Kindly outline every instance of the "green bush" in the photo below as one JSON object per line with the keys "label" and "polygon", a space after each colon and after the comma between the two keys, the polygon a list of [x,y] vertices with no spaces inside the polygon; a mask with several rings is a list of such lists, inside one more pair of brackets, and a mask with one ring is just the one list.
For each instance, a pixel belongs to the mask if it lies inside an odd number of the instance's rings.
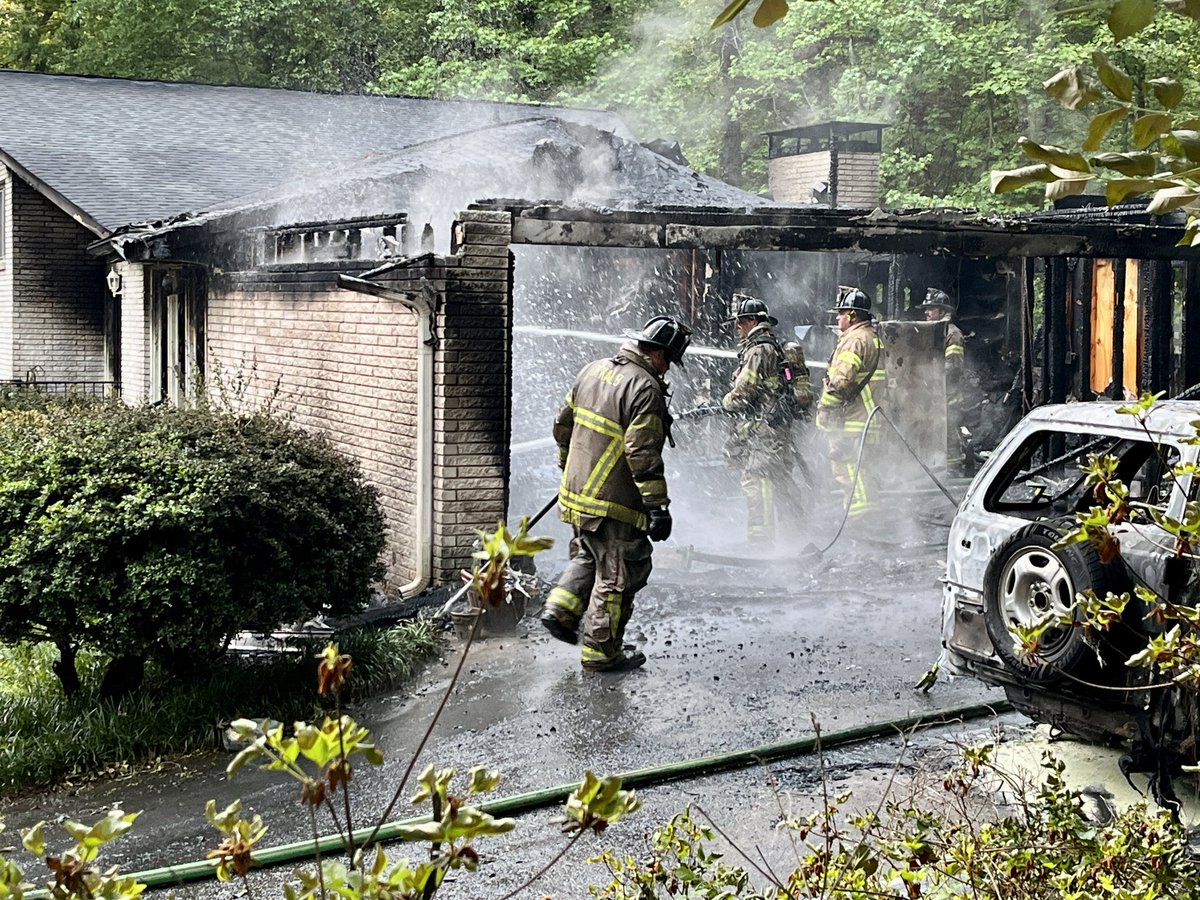
{"label": "green bush", "polygon": [[343,615],[363,607],[374,581],[382,576],[383,520],[375,490],[364,482],[357,467],[324,441],[263,414],[235,415],[204,409],[129,408],[119,403],[89,403],[0,410],[0,632],[9,640],[51,640],[61,652],[58,674],[68,694],[78,689],[73,657],[81,648],[98,648],[115,658],[105,694],[122,694],[138,683],[143,662],[153,658],[169,671],[188,673],[217,656],[239,630],[265,631],[321,613]]}

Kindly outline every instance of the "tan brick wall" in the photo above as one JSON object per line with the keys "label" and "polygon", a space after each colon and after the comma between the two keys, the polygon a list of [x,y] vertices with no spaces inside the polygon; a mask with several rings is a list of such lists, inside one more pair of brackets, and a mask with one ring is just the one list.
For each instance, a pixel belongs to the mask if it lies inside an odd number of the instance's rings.
{"label": "tan brick wall", "polygon": [[[295,424],[327,434],[337,448],[358,460],[367,479],[379,489],[387,523],[388,546],[385,557],[390,585],[397,586],[411,580],[416,570],[416,349],[418,340],[416,315],[397,302],[337,289],[335,272],[261,272],[211,280],[207,319],[209,390],[218,394],[222,383],[230,400],[253,406],[271,402],[276,410],[292,414]],[[246,389],[238,394],[237,381],[244,380]]]}
{"label": "tan brick wall", "polygon": [[13,373],[13,300],[12,233],[11,172],[4,166],[0,166],[0,380],[10,380],[15,377]]}
{"label": "tan brick wall", "polygon": [[104,379],[103,317],[104,264],[85,250],[97,237],[48,201],[18,178],[9,178],[8,198],[11,251],[6,260],[11,273],[12,349],[8,375],[22,379],[31,369],[41,380],[96,381]]}
{"label": "tan brick wall", "polygon": [[[812,199],[812,186],[816,181],[830,181],[830,155],[828,150],[792,156],[775,158],[769,161],[768,186],[772,197],[779,202],[809,203]],[[880,203],[879,172],[879,155],[872,153],[843,153],[838,154],[838,183],[837,204],[839,208],[874,208]]]}

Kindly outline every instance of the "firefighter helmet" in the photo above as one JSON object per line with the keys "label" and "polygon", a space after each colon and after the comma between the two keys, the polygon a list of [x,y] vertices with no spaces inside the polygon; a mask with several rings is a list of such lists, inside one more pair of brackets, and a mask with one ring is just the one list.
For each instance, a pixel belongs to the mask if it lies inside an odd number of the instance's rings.
{"label": "firefighter helmet", "polygon": [[628,330],[624,331],[624,336],[643,344],[663,349],[669,362],[681,365],[683,356],[691,341],[692,330],[676,319],[665,315],[658,315],[647,321],[641,331]]}
{"label": "firefighter helmet", "polygon": [[931,287],[927,291],[925,298],[921,305],[923,309],[936,308],[943,309],[952,315],[956,310],[956,304],[947,293],[936,288]]}
{"label": "firefighter helmet", "polygon": [[836,306],[829,311],[833,313],[839,313],[845,311],[860,313],[869,316],[872,303],[871,298],[863,291],[856,287],[839,285]]}
{"label": "firefighter helmet", "polygon": [[778,319],[770,314],[766,303],[762,300],[746,293],[739,292],[734,294],[731,309],[731,313],[726,322],[731,323],[743,318],[751,318],[767,322],[772,326],[778,325]]}

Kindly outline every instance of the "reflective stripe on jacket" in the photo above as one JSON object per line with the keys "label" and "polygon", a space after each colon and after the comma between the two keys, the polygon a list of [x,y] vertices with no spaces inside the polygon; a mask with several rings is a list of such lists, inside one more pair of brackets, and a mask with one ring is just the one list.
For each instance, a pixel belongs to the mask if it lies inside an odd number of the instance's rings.
{"label": "reflective stripe on jacket", "polygon": [[820,408],[838,414],[841,431],[861,432],[865,427],[868,416],[882,401],[886,386],[885,349],[870,320],[855,322],[840,335],[838,343],[830,359],[820,401]]}
{"label": "reflective stripe on jacket", "polygon": [[590,531],[605,517],[624,522],[644,531],[648,525],[647,509],[669,504],[662,455],[668,424],[666,386],[634,342],[626,342],[615,357],[592,362],[579,373],[555,421],[553,433],[565,466],[558,496],[562,521]]}

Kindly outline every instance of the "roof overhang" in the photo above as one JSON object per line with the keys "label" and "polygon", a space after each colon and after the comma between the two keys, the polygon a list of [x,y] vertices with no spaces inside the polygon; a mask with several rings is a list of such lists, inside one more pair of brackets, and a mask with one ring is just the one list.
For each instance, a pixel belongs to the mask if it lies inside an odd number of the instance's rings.
{"label": "roof overhang", "polygon": [[986,215],[960,210],[933,210],[897,212],[830,209],[822,207],[773,207],[751,210],[705,209],[687,208],[622,211],[528,204],[507,200],[490,200],[472,204],[472,208],[506,210],[513,214],[513,244],[563,245],[660,249],[710,249],[819,251],[1002,258],[1057,257],[1172,259],[1200,260],[1200,248],[1175,246],[1183,234],[1183,224],[1146,217],[1143,221],[1074,219],[1061,215],[1043,217]]}
{"label": "roof overhang", "polygon": [[24,182],[77,222],[101,238],[107,237],[111,232],[86,212],[48,184],[40,179],[7,152],[0,148],[0,161]]}

